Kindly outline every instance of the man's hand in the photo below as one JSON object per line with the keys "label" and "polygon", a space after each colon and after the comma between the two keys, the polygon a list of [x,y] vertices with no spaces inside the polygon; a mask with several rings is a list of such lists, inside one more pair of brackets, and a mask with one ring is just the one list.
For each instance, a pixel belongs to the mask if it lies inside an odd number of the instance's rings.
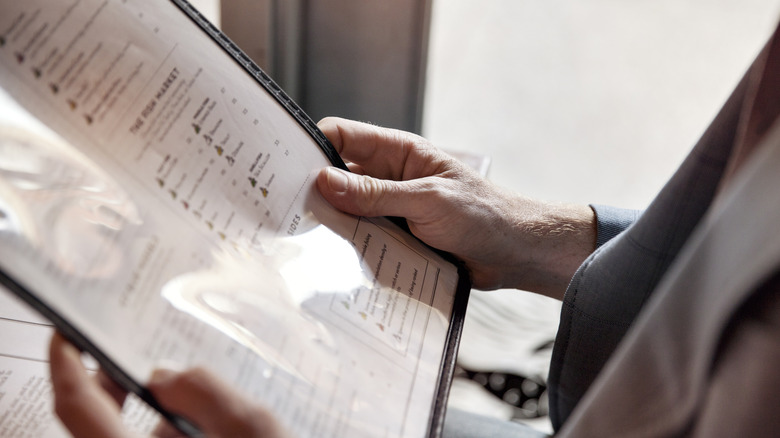
{"label": "man's hand", "polygon": [[508,287],[534,291],[561,298],[573,273],[595,246],[595,221],[593,213],[588,206],[555,205],[537,201],[505,191],[482,178],[467,166],[431,145],[428,141],[414,134],[336,118],[325,118],[318,125],[349,165],[352,174],[333,168],[322,169],[317,181],[321,194],[335,207],[345,212],[361,216],[397,216],[406,218],[410,229],[416,236],[431,246],[453,254],[466,263],[475,288],[490,289]]}
{"label": "man's hand", "polygon": [[[207,437],[283,438],[287,436],[278,423],[268,411],[248,401],[212,374],[200,368],[180,373],[169,371],[156,371],[148,384],[148,388],[163,407],[171,412],[192,420]],[[51,378],[55,396],[55,411],[74,437],[88,437],[122,438],[131,436],[122,423],[120,412],[126,393],[102,373],[93,377],[89,375],[82,364],[79,351],[59,334],[55,334],[50,345]],[[161,437],[177,437],[182,435],[167,423],[161,423],[152,436]]]}

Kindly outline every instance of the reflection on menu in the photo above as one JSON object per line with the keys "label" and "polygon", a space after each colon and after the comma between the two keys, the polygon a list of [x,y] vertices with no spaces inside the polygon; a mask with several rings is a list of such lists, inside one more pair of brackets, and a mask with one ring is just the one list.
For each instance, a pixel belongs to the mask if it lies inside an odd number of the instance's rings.
{"label": "reflection on menu", "polygon": [[[294,233],[301,215],[291,210],[298,199],[294,196],[307,181],[307,175],[286,175],[291,151],[263,119],[263,114],[238,90],[233,90],[215,73],[204,73],[204,66],[210,61],[192,62],[192,54],[164,34],[166,30],[153,15],[132,9],[141,7],[126,1],[119,2],[152,32],[134,33],[119,15],[127,12],[109,5],[109,1],[76,0],[42,6],[25,2],[4,1],[3,10],[9,12],[0,19],[0,49],[12,55],[17,67],[34,78],[40,94],[68,116],[73,127],[102,143],[111,158],[120,162],[177,208],[200,224],[201,229],[236,247],[256,247],[262,235]],[[298,178],[297,188],[289,189],[287,183]],[[275,187],[285,185],[286,196]],[[113,38],[95,37],[108,34]]]}
{"label": "reflection on menu", "polygon": [[[101,335],[132,334],[125,345],[95,344],[115,354],[143,379],[145,369],[167,360],[179,364],[207,364],[251,396],[261,399],[298,434],[312,436],[402,436],[410,417],[413,430],[425,430],[445,338],[456,271],[419,243],[376,220],[360,219],[336,212],[315,192],[313,175],[328,162],[309,135],[278,103],[183,15],[170,3],[158,0],[71,0],[59,2],[0,0],[0,79],[27,87],[16,95],[34,102],[35,116],[56,126],[55,131],[115,180],[139,211],[128,226],[93,229],[97,244],[85,249],[85,239],[74,239],[84,251],[116,268],[96,281],[67,270],[58,284],[69,296],[52,300],[75,300],[89,310],[80,314]],[[81,214],[85,198],[70,198],[67,203]],[[446,284],[445,299],[433,299],[442,284]],[[433,305],[446,301],[443,319]],[[53,159],[55,166],[69,166],[66,159]],[[118,258],[102,256],[118,248]],[[26,187],[13,186],[24,195]]]}

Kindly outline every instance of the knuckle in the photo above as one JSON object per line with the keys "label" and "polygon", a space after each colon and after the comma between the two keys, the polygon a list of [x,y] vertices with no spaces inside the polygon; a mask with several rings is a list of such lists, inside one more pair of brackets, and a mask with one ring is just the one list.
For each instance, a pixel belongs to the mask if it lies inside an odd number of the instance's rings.
{"label": "knuckle", "polygon": [[61,386],[57,388],[56,395],[53,402],[53,412],[60,418],[69,418],[74,412],[74,411],[81,403],[76,393],[79,389],[74,386],[70,385],[65,387]]}
{"label": "knuckle", "polygon": [[59,396],[54,399],[54,404],[53,409],[56,415],[60,418],[66,417],[72,404],[65,398]]}
{"label": "knuckle", "polygon": [[361,214],[366,215],[371,214],[381,208],[383,200],[389,187],[389,185],[384,181],[369,177],[361,176],[359,189],[363,196],[360,197],[358,206]]}
{"label": "knuckle", "polygon": [[210,380],[211,375],[209,371],[202,367],[198,366],[186,370],[182,372],[177,375],[176,379],[180,384],[190,386],[194,386],[205,381]]}

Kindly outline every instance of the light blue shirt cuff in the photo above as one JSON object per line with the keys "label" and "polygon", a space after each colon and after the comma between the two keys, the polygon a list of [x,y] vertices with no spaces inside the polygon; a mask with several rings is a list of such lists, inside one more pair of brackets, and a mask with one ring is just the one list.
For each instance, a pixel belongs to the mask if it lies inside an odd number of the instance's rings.
{"label": "light blue shirt cuff", "polygon": [[596,215],[597,227],[597,237],[596,248],[598,248],[625,230],[639,218],[643,211],[639,210],[625,209],[596,204],[589,205]]}

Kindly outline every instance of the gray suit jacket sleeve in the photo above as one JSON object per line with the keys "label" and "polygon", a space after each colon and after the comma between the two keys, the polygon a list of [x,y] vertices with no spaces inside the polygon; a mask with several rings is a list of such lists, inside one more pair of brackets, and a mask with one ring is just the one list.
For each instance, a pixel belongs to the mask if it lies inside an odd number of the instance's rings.
{"label": "gray suit jacket sleeve", "polygon": [[[598,248],[576,272],[567,290],[563,303],[560,325],[554,348],[548,383],[550,396],[550,415],[556,431],[561,426],[582,397],[615,349],[650,296],[655,287],[708,208],[714,196],[734,143],[740,111],[748,81],[744,77],[714,121],[675,174],[644,213],[627,229]],[[621,230],[621,225],[610,228],[605,227],[604,238]]]}

